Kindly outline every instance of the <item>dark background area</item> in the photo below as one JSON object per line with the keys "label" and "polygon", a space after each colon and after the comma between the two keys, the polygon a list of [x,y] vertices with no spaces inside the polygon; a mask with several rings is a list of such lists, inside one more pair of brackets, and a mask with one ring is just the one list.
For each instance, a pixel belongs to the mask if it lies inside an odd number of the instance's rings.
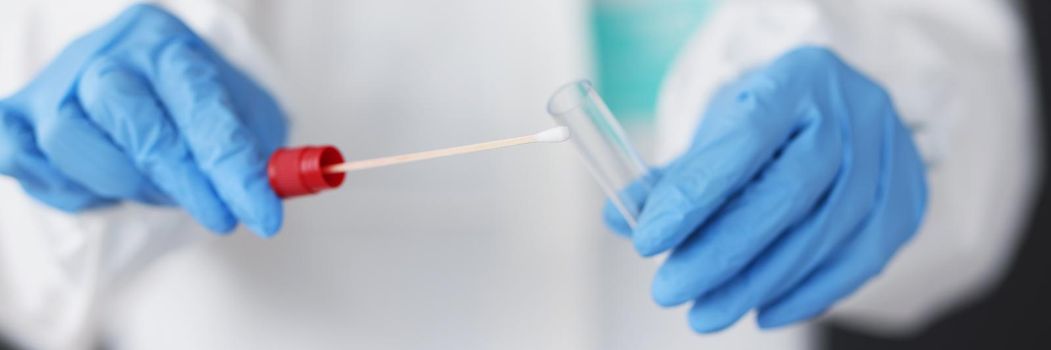
{"label": "dark background area", "polygon": [[[943,318],[928,330],[910,338],[882,338],[851,331],[833,324],[827,325],[823,332],[823,342],[826,349],[847,349],[854,350],[877,349],[1051,349],[1051,297],[1051,237],[1046,233],[1051,232],[1051,199],[1046,178],[1039,189],[1040,194],[1024,239],[1004,283],[990,296]],[[1039,106],[1043,117],[1041,126],[1045,166],[1051,159],[1051,120],[1051,66],[1051,23],[1043,21],[1051,18],[1051,0],[1026,0],[1023,7],[1033,49]]]}

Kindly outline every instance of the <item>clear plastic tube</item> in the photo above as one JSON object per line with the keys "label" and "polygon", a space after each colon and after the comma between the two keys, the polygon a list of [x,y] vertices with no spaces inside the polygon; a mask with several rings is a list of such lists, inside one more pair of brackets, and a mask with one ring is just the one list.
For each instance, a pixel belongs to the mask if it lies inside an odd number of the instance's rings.
{"label": "clear plastic tube", "polygon": [[569,128],[572,135],[571,140],[589,170],[615,208],[622,214],[626,222],[632,227],[636,226],[641,204],[630,193],[646,193],[649,189],[649,181],[643,181],[649,174],[648,168],[626,137],[622,128],[588,80],[582,80],[562,86],[550,99],[548,105],[548,113],[561,125]]}

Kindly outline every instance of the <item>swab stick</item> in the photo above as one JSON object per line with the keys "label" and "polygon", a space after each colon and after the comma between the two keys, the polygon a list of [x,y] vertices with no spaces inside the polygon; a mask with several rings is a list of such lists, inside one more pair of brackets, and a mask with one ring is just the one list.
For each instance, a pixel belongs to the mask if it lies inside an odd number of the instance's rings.
{"label": "swab stick", "polygon": [[535,134],[462,146],[420,152],[351,162],[347,162],[330,166],[324,169],[324,173],[341,173],[419,161],[496,149],[519,145],[535,143],[556,143],[568,140],[571,136],[568,127],[561,126],[542,131]]}

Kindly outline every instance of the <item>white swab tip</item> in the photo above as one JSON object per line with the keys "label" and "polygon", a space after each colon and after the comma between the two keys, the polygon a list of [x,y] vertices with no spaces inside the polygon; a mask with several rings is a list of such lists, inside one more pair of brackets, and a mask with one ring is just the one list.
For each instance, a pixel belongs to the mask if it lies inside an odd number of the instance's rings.
{"label": "white swab tip", "polygon": [[538,133],[535,135],[537,142],[554,143],[563,142],[569,139],[571,135],[570,131],[568,127],[562,126],[552,128]]}

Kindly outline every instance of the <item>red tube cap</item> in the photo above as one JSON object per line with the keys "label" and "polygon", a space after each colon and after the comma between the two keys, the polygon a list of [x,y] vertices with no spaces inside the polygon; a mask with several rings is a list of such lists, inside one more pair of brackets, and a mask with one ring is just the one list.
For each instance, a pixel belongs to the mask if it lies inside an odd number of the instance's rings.
{"label": "red tube cap", "polygon": [[337,188],[342,184],[346,175],[342,173],[325,174],[323,169],[328,166],[342,163],[344,159],[340,152],[334,146],[303,146],[305,147],[285,148],[278,149],[271,157],[268,163],[268,174],[270,185],[279,197],[284,198],[315,194],[325,190]]}

